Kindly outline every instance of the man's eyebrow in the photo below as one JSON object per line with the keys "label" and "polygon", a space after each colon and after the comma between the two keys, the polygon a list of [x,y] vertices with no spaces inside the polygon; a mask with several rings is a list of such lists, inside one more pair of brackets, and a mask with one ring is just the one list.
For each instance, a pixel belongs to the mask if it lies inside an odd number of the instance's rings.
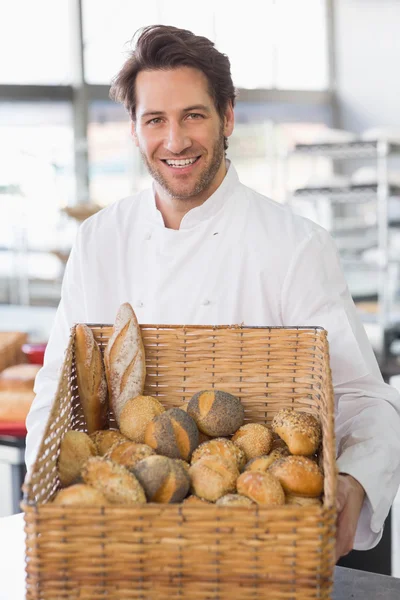
{"label": "man's eyebrow", "polygon": [[[211,112],[209,107],[203,104],[196,104],[198,105],[193,105],[182,109],[181,113],[190,112],[196,110],[201,110],[209,114]],[[162,116],[166,113],[163,111],[162,111],[151,110],[143,112],[140,116],[140,118]]]}

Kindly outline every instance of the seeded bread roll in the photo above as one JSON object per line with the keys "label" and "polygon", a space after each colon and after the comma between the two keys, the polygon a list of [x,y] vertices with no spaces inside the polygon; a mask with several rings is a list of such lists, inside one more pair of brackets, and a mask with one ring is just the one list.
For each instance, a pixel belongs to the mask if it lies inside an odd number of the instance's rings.
{"label": "seeded bread roll", "polygon": [[156,398],[149,396],[144,396],[140,395],[134,398],[130,398],[125,404],[121,411],[120,418],[120,431],[131,440],[138,443],[144,443],[146,428],[153,419],[166,411],[161,403]]}
{"label": "seeded bread roll", "polygon": [[217,500],[216,505],[221,506],[251,506],[255,504],[251,499],[243,495],[239,494],[228,494]]}
{"label": "seeded bread roll", "polygon": [[134,311],[129,303],[123,303],[118,311],[112,333],[104,352],[104,359],[109,395],[109,400],[119,426],[121,412],[126,402],[130,399],[143,394],[146,373],[145,362],[145,353],[140,328]]}
{"label": "seeded bread roll", "polygon": [[233,442],[225,438],[216,438],[203,443],[193,452],[191,464],[194,464],[204,456],[219,456],[233,461],[236,465],[239,471],[240,471],[244,468],[246,461],[245,455],[242,449]]}
{"label": "seeded bread roll", "polygon": [[238,493],[247,497],[259,505],[283,505],[285,501],[285,495],[282,487],[277,478],[270,473],[254,472],[248,471],[241,474],[237,481],[237,489]]}
{"label": "seeded bread roll", "polygon": [[271,429],[265,425],[258,423],[249,423],[240,427],[231,438],[245,453],[247,461],[270,452],[272,446],[273,436]]}
{"label": "seeded bread roll", "polygon": [[295,495],[290,494],[286,494],[286,504],[300,506],[321,506],[323,501],[318,497],[306,497]]}
{"label": "seeded bread roll", "polygon": [[99,490],[105,497],[109,503],[125,505],[141,504],[146,502],[145,492],[136,477],[124,467],[103,457],[93,457],[86,462],[82,469],[82,475],[83,481]]}
{"label": "seeded bread roll", "polygon": [[251,459],[245,466],[245,471],[255,471],[266,472],[273,463],[273,462],[282,458],[289,455],[287,450],[277,448],[279,449],[272,450],[269,454]]}
{"label": "seeded bread roll", "polygon": [[214,502],[224,495],[236,491],[236,480],[240,474],[234,461],[218,456],[204,456],[194,463],[189,470],[193,493],[199,497]]}
{"label": "seeded bread roll", "polygon": [[200,431],[212,437],[220,437],[232,435],[244,423],[244,410],[243,406],[238,398],[224,391],[212,389],[200,391],[193,396],[189,402],[187,409],[188,414],[194,419]]}
{"label": "seeded bread roll", "polygon": [[286,493],[291,494],[309,497],[316,497],[320,496],[323,490],[324,479],[321,470],[315,461],[303,456],[289,456],[274,462],[268,471],[278,478]]}
{"label": "seeded bread roll", "polygon": [[60,448],[60,452],[58,460],[58,472],[60,481],[62,486],[66,487],[80,480],[81,470],[85,462],[91,457],[96,455],[96,446],[86,433],[78,431],[68,430],[61,441]]}
{"label": "seeded bread roll", "polygon": [[135,465],[134,472],[137,478],[145,490],[146,496],[149,502],[164,503],[176,503],[181,502],[188,492],[190,488],[190,479],[188,471],[176,460],[163,456],[156,455],[147,457]]}
{"label": "seeded bread roll", "polygon": [[107,423],[108,407],[107,399],[108,393],[104,365],[100,350],[95,340],[91,330],[86,324],[77,324],[75,332],[75,359],[77,375],[78,392],[87,427],[87,433],[90,434],[98,430],[104,429]]}
{"label": "seeded bread roll", "polygon": [[101,456],[105,455],[115,443],[125,441],[129,441],[127,437],[118,431],[116,430],[100,430],[102,431],[97,431],[90,435],[91,440],[93,441],[96,447],[97,454]]}
{"label": "seeded bread roll", "polygon": [[166,411],[153,419],[151,423],[147,426],[145,434],[145,443],[154,449],[157,453],[170,458],[180,458],[187,461],[190,459],[194,450],[198,445],[199,441],[199,433],[195,422],[187,413],[178,408],[173,408]]}
{"label": "seeded bread roll", "polygon": [[118,442],[110,448],[110,449],[105,455],[105,457],[125,467],[130,470],[141,460],[147,457],[155,454],[154,450],[145,444],[140,444],[129,441]]}
{"label": "seeded bread roll", "polygon": [[272,430],[276,433],[283,439],[288,446],[290,452],[294,455],[313,455],[317,450],[321,440],[321,427],[317,419],[313,416],[306,413],[288,409],[281,409],[275,416],[272,422]]}
{"label": "seeded bread roll", "polygon": [[287,451],[287,454],[290,454],[287,444],[274,432],[273,433],[273,440],[272,444],[271,451],[278,449]]}
{"label": "seeded bread roll", "polygon": [[105,497],[100,491],[93,487],[86,484],[75,484],[59,491],[53,499],[53,504],[68,506],[72,505],[83,506],[106,506],[108,503]]}

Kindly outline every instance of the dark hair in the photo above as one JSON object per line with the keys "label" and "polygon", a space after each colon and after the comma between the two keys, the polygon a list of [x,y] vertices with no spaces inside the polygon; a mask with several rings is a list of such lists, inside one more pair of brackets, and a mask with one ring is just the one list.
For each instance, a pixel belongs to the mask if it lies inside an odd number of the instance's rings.
{"label": "dark hair", "polygon": [[205,37],[198,36],[189,31],[171,26],[159,25],[153,25],[141,29],[135,34],[134,38],[139,34],[135,48],[130,55],[120,71],[113,80],[109,96],[114,100],[123,103],[133,121],[136,117],[136,105],[135,82],[139,72],[145,70],[167,70],[186,66],[195,68],[203,72],[207,79],[209,87],[209,92],[214,101],[217,112],[222,119],[229,102],[234,106],[236,94],[230,71],[230,63],[228,57],[217,50],[212,42]]}

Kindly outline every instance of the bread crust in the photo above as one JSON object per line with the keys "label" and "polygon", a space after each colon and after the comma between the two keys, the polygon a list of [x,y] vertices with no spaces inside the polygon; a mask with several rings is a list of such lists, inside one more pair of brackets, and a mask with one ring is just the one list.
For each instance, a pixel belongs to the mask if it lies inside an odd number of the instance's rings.
{"label": "bread crust", "polygon": [[75,332],[75,357],[77,376],[78,389],[80,400],[86,423],[87,429],[89,435],[98,430],[106,428],[108,414],[107,391],[107,385],[103,361],[100,350],[90,328],[84,324],[77,324]]}
{"label": "bread crust", "polygon": [[109,395],[109,400],[117,422],[119,426],[121,412],[126,402],[131,398],[142,395],[144,387],[146,373],[145,360],[145,352],[140,329],[135,313],[129,303],[123,303],[118,311],[112,333],[104,352],[104,358]]}

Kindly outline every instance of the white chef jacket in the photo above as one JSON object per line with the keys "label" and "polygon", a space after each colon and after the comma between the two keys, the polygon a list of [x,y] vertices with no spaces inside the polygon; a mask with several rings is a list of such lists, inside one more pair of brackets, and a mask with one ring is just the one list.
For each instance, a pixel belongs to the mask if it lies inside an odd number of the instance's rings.
{"label": "white chef jacket", "polygon": [[382,534],[382,527],[398,487],[400,478],[400,397],[395,389],[384,383],[365,332],[359,320],[340,267],[336,249],[328,233],[316,224],[293,213],[288,206],[279,204],[241,184],[233,166],[227,161],[228,171],[221,185],[201,206],[192,209],[183,217],[179,231],[166,228],[155,203],[154,190],[147,190],[114,203],[85,221],[80,228],[66,268],[62,289],[62,295],[46,351],[44,364],[35,381],[36,396],[27,419],[26,460],[28,471],[34,461],[56,389],[59,374],[72,325],[77,322],[98,323],[113,323],[119,306],[130,301],[140,322],[150,324],[243,324],[251,326],[321,326],[327,329],[335,396],[339,470],[352,475],[363,485],[367,494],[357,530],[355,548],[367,549],[377,544]]}

